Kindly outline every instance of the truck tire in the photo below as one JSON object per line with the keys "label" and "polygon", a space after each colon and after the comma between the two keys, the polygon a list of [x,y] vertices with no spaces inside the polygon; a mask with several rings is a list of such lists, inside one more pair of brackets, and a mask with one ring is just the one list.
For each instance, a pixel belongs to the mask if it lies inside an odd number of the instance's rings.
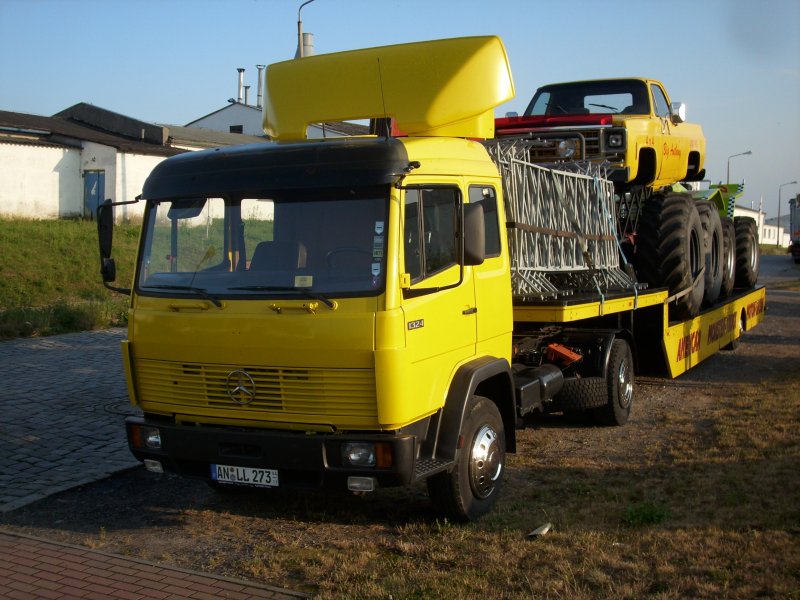
{"label": "truck tire", "polygon": [[687,194],[670,193],[666,194],[654,194],[644,205],[637,232],[636,270],[638,279],[647,283],[652,287],[667,287],[671,295],[686,292],[670,306],[670,319],[681,319],[693,317],[699,313],[705,291],[705,279],[698,276],[704,266],[703,233],[701,222],[694,200]]}
{"label": "truck tire", "polygon": [[749,217],[734,217],[736,257],[735,287],[751,289],[755,286],[759,272],[760,260],[760,250],[758,244],[757,226],[755,220]]}
{"label": "truck tire", "polygon": [[722,225],[723,239],[722,274],[722,280],[720,294],[720,298],[726,298],[730,296],[733,290],[736,270],[735,235],[735,230],[733,222],[730,218],[723,218],[721,221]]}
{"label": "truck tire", "polygon": [[705,270],[703,305],[710,306],[716,303],[720,297],[723,274],[723,237],[722,226],[718,210],[714,204],[708,201],[700,201],[695,204],[701,220],[704,236]]}
{"label": "truck tire", "polygon": [[600,377],[565,378],[561,391],[554,398],[549,410],[553,412],[560,411],[566,413],[578,413],[603,406],[607,403],[607,392],[605,379]]}
{"label": "truck tire", "polygon": [[592,411],[598,424],[609,426],[622,426],[628,421],[632,407],[634,392],[634,366],[632,353],[629,345],[624,339],[615,339],[612,344],[607,370],[605,395],[607,400],[605,405]]}
{"label": "truck tire", "polygon": [[487,513],[492,509],[501,491],[505,466],[505,434],[502,418],[496,405],[489,399],[475,395],[470,399],[461,432],[465,445],[459,450],[455,464],[451,471],[438,473],[427,479],[428,494],[435,509],[439,515],[454,521],[463,522],[474,520]]}

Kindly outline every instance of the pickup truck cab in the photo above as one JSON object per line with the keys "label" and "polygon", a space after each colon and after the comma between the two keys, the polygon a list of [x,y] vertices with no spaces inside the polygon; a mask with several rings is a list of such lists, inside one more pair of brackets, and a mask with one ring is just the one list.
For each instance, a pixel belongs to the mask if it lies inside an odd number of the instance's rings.
{"label": "pickup truck cab", "polygon": [[685,123],[685,104],[672,103],[663,85],[655,80],[639,78],[623,78],[551,84],[538,89],[522,117],[499,118],[496,123],[497,136],[522,136],[539,140],[538,146],[531,151],[530,162],[539,163],[586,160],[609,163],[609,177],[621,191],[634,186],[657,188],[683,181],[703,179],[706,142],[700,125]]}

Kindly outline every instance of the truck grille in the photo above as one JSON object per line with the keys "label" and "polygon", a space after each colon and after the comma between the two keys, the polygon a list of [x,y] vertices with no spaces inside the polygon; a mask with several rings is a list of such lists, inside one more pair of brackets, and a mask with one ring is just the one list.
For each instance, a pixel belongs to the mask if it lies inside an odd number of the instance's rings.
{"label": "truck grille", "polygon": [[[143,404],[158,403],[188,407],[226,409],[243,408],[287,415],[299,415],[377,417],[374,371],[367,369],[323,369],[251,367],[143,360],[137,360],[136,365],[136,382],[139,399]],[[255,383],[255,395],[245,406],[236,403],[228,394],[231,385],[236,386],[236,379],[232,384],[227,380],[230,373],[239,370],[245,371]]]}
{"label": "truck grille", "polygon": [[572,159],[576,160],[585,159],[596,159],[601,157],[600,136],[600,130],[590,130],[579,133],[573,132],[541,134],[533,134],[540,139],[540,144],[534,145],[530,148],[530,162],[536,163],[562,161],[566,159],[558,154],[558,146],[561,141],[567,139],[575,139],[578,143],[578,147]]}

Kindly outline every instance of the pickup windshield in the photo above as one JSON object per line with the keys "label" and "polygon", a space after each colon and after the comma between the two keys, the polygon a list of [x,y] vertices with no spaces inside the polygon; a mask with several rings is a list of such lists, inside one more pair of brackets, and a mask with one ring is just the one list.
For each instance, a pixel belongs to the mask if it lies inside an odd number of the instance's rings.
{"label": "pickup windshield", "polygon": [[319,298],[326,302],[330,296],[376,295],[383,291],[385,272],[385,229],[389,192],[388,186],[373,186],[367,189],[345,189],[281,192],[230,197],[184,198],[149,203],[145,220],[142,257],[137,275],[137,291],[143,295],[200,297],[215,300],[222,298]]}
{"label": "pickup windshield", "polygon": [[525,116],[562,115],[609,113],[614,114],[635,114],[644,115],[650,113],[649,95],[645,81],[634,80],[617,80],[591,81],[549,85],[538,89],[534,97],[525,112]]}

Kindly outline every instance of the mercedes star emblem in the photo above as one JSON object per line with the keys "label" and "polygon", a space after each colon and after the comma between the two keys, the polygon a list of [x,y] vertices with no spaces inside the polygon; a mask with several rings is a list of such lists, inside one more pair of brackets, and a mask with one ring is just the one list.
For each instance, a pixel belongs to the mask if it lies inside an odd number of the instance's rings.
{"label": "mercedes star emblem", "polygon": [[256,386],[252,377],[245,370],[234,370],[229,373],[226,379],[226,392],[229,398],[238,405],[247,405],[255,399],[256,393]]}

